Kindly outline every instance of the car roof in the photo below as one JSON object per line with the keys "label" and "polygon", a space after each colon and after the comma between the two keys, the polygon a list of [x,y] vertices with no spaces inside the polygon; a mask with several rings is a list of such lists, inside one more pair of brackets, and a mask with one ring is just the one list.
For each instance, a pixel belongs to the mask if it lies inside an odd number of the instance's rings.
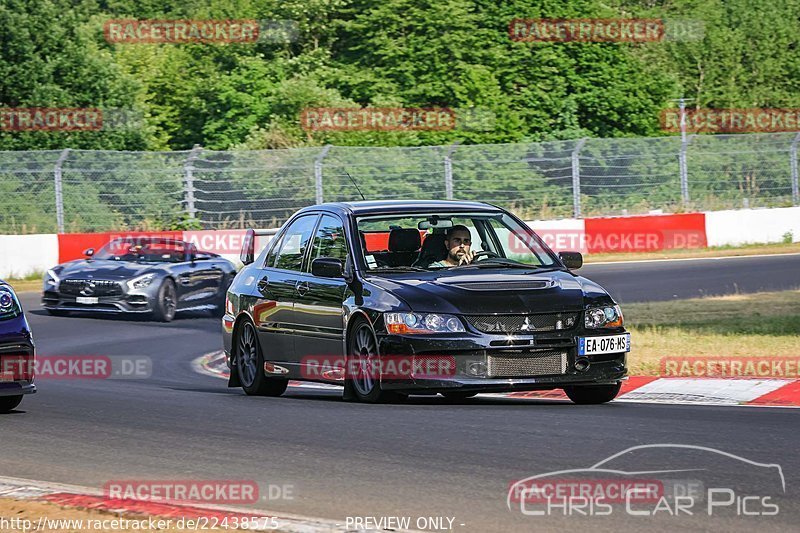
{"label": "car roof", "polygon": [[303,208],[300,212],[324,210],[337,212],[343,214],[364,215],[412,212],[469,211],[499,212],[500,208],[486,203],[473,201],[427,200],[369,200],[367,201],[345,202],[335,202],[319,204]]}

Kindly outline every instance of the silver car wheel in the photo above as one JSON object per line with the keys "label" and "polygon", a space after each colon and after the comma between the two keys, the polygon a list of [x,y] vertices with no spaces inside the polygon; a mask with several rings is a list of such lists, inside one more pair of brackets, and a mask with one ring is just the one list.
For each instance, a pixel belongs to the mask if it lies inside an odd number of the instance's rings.
{"label": "silver car wheel", "polygon": [[237,363],[240,380],[244,386],[248,387],[252,386],[256,378],[258,357],[257,356],[257,348],[254,327],[249,323],[245,323],[239,337],[237,353]]}
{"label": "silver car wheel", "polygon": [[172,320],[175,316],[177,305],[177,296],[175,286],[171,283],[166,283],[164,288],[162,302],[164,318],[168,321]]}
{"label": "silver car wheel", "polygon": [[377,359],[377,346],[373,335],[368,325],[364,324],[357,331],[354,340],[353,352],[351,356],[354,360],[355,364],[347,369],[358,373],[353,378],[353,384],[360,395],[369,395],[375,386],[375,368],[374,363]]}

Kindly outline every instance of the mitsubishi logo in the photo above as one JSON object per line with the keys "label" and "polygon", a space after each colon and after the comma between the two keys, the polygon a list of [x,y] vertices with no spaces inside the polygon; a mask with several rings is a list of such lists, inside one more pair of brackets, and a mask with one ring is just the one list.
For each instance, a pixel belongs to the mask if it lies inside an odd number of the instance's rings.
{"label": "mitsubishi logo", "polygon": [[528,316],[526,316],[522,325],[520,329],[522,331],[529,331],[531,330],[531,326],[530,321]]}
{"label": "mitsubishi logo", "polygon": [[81,295],[88,296],[94,293],[94,292],[96,285],[94,282],[89,282],[85,284],[84,285],[80,292]]}

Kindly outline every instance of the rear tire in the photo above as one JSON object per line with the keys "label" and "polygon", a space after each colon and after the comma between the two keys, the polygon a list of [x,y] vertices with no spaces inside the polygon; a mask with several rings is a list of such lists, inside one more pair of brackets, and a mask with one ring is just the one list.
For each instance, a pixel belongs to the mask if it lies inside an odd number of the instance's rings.
{"label": "rear tire", "polygon": [[[380,376],[373,375],[375,368],[380,366],[373,363],[379,359],[377,340],[371,326],[366,320],[358,318],[348,338],[348,348],[343,399],[348,400],[354,400],[366,403],[387,403],[402,400],[405,395],[382,390]],[[356,369],[360,369],[358,375],[348,377],[347,373],[351,373]]]}
{"label": "rear tire", "polygon": [[23,398],[23,395],[12,396],[0,397],[0,414],[4,414],[8,413],[17,407],[21,402]]}
{"label": "rear tire", "polygon": [[169,322],[173,320],[175,316],[177,308],[177,293],[175,283],[170,279],[165,279],[160,286],[154,305],[153,316],[154,320],[161,322]]}
{"label": "rear tire", "polygon": [[606,403],[614,399],[620,391],[621,383],[611,385],[599,385],[583,386],[565,387],[564,391],[569,398],[576,404],[583,405],[589,405]]}
{"label": "rear tire", "polygon": [[256,396],[269,396],[276,397],[282,395],[288,387],[288,379],[282,379],[270,378],[264,375],[264,361],[255,328],[251,322],[247,321],[243,323],[236,339],[236,366],[234,370],[238,372],[239,380],[243,389],[247,395]]}

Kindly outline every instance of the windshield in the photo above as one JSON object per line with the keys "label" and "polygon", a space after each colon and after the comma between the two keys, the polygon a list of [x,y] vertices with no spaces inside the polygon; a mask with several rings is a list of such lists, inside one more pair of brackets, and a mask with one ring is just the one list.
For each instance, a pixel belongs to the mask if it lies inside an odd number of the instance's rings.
{"label": "windshield", "polygon": [[132,238],[130,239],[117,239],[110,242],[99,250],[93,255],[94,259],[156,263],[168,262],[173,263],[187,261],[186,257],[189,245],[181,241],[166,239],[150,239]]}
{"label": "windshield", "polygon": [[379,272],[406,271],[433,271],[459,268],[479,270],[485,268],[548,268],[560,266],[552,251],[528,228],[524,227],[506,213],[410,214],[400,214],[358,217],[357,224],[367,270]]}

